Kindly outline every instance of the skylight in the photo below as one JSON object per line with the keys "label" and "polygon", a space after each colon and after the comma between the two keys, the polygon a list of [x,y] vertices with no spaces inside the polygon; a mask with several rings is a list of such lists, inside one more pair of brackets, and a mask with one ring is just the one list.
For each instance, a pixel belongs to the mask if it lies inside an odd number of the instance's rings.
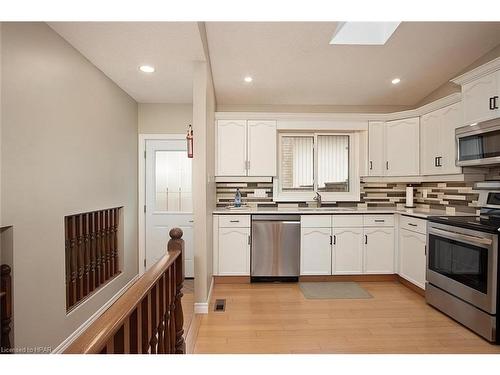
{"label": "skylight", "polygon": [[329,44],[338,45],[384,45],[399,26],[400,22],[340,22]]}

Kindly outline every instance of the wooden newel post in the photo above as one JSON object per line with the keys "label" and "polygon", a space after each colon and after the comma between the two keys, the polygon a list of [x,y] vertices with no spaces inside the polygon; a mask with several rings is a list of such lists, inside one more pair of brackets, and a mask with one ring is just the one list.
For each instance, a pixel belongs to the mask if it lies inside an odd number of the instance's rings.
{"label": "wooden newel post", "polygon": [[182,239],[183,231],[179,228],[174,228],[170,230],[169,234],[171,238],[168,243],[168,251],[179,250],[181,251],[181,256],[177,257],[175,265],[175,284],[176,282],[175,291],[174,314],[175,330],[175,354],[185,354],[185,346],[183,324],[184,323],[181,299],[183,295],[182,291],[184,279],[184,240]]}
{"label": "wooden newel post", "polygon": [[0,314],[1,318],[0,322],[1,334],[1,345],[2,353],[8,353],[8,351],[5,351],[11,348],[10,337],[9,339],[11,327],[10,329],[12,306],[12,299],[11,276],[11,267],[7,265],[3,264],[0,268],[0,290],[1,294],[0,303]]}

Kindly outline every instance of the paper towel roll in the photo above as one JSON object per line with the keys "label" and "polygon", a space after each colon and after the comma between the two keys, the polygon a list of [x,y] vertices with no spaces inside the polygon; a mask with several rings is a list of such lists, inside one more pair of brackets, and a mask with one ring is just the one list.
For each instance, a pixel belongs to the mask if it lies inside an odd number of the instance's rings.
{"label": "paper towel roll", "polygon": [[406,187],[406,200],[405,207],[415,207],[413,203],[413,186],[410,185]]}

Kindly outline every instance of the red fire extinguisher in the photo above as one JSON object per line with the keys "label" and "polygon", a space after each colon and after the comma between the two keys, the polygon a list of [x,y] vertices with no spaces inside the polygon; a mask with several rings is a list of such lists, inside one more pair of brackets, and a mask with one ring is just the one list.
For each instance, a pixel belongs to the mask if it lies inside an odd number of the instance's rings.
{"label": "red fire extinguisher", "polygon": [[187,141],[187,154],[188,158],[193,158],[193,132],[191,124],[190,124],[188,128],[186,139]]}

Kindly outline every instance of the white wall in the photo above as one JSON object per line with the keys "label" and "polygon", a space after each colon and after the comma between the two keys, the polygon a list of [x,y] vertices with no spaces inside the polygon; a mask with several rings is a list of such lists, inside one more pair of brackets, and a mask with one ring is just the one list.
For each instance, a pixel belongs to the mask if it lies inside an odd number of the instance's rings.
{"label": "white wall", "polygon": [[212,228],[212,213],[216,206],[215,179],[215,149],[214,145],[215,139],[215,98],[210,70],[206,62],[196,62],[194,69],[193,92],[193,120],[194,142],[193,175],[194,223],[195,271],[195,303],[206,303],[212,278],[212,255],[213,251]]}
{"label": "white wall", "polygon": [[[47,345],[54,348],[68,336],[137,274],[137,103],[117,86],[44,23],[4,23],[2,30],[2,103],[1,110],[2,132],[2,168],[1,193],[3,225],[13,225],[14,247],[14,288],[15,339],[17,347]],[[70,214],[124,205],[124,255],[122,273],[67,316],[65,306],[64,216]]]}
{"label": "white wall", "polygon": [[188,124],[192,124],[193,114],[193,104],[187,104],[144,103],[140,103],[138,106],[138,134],[183,134],[187,132]]}

